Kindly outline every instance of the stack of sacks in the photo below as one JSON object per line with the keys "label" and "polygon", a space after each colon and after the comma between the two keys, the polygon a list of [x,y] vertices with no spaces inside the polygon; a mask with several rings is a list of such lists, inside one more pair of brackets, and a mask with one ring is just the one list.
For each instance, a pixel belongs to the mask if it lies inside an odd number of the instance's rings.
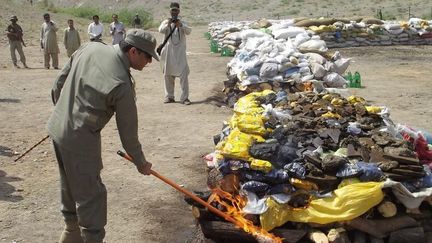
{"label": "stack of sacks", "polygon": [[[350,63],[350,58],[343,58],[338,51],[330,56],[325,42],[320,40],[318,36],[312,36],[304,30],[300,31],[297,27],[288,27],[284,33],[285,38],[275,39],[268,35],[264,34],[260,37],[250,37],[245,40],[237,51],[235,56],[228,64],[228,75],[231,82],[225,82],[225,92],[228,97],[237,97],[249,92],[258,91],[264,89],[271,89],[275,91],[282,90],[289,92],[293,92],[307,90],[314,90],[321,93],[325,88],[344,88],[347,82],[342,75],[348,67]],[[249,30],[241,32],[241,34],[249,33],[257,30]],[[291,38],[287,33],[295,33],[294,38]],[[234,99],[228,104],[231,106],[235,103],[236,99]]]}
{"label": "stack of sacks", "polygon": [[238,33],[243,30],[249,29],[249,25],[251,21],[223,21],[219,22],[213,22],[209,24],[208,31],[210,33],[211,39],[218,43],[219,48],[222,48],[224,45],[227,46],[237,47],[241,42],[241,38],[239,38]]}
{"label": "stack of sacks", "polygon": [[244,39],[238,34],[231,34],[233,33],[248,29],[256,29],[271,35],[276,39],[294,39],[298,35],[303,35],[307,31],[308,34],[313,33],[319,35],[322,40],[326,42],[328,48],[334,48],[364,46],[389,45],[407,44],[411,45],[428,44],[432,44],[432,20],[429,21],[412,17],[408,22],[384,21],[373,18],[358,18],[353,20],[345,19],[331,19],[305,19],[298,21],[293,19],[279,20],[267,20],[263,19],[256,21],[241,21],[237,22],[233,21],[213,22],[209,24],[209,29],[212,39],[216,40],[220,48],[226,47],[235,52]]}
{"label": "stack of sacks", "polygon": [[355,20],[336,20],[334,23],[330,22],[326,25],[314,25],[302,26],[319,35],[322,39],[326,41],[328,48],[334,48],[364,46],[389,45],[408,44],[412,45],[421,44],[431,44],[430,36],[431,30],[429,21],[412,18],[407,23],[392,21],[384,21],[372,18],[363,18]]}
{"label": "stack of sacks", "polygon": [[279,26],[278,24],[283,21],[275,20],[271,20],[262,19],[253,22],[251,21],[245,21],[235,22],[231,21],[215,22],[210,23],[208,28],[211,38],[218,43],[219,48],[228,48],[233,54],[239,48],[240,44],[248,38],[253,37],[263,36],[265,34],[271,34],[272,30],[271,26],[275,23]]}

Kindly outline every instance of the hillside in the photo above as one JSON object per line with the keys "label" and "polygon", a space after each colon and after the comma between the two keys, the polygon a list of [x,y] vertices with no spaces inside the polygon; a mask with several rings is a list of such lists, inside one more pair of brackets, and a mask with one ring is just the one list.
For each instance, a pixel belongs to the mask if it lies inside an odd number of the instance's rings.
{"label": "hillside", "polygon": [[[185,20],[194,25],[206,24],[213,21],[232,20],[255,20],[261,18],[277,19],[306,17],[311,18],[328,17],[372,16],[377,17],[377,13],[380,8],[384,19],[408,20],[408,16],[431,19],[432,9],[428,0],[416,0],[407,2],[402,0],[374,0],[370,1],[354,0],[348,2],[341,0],[322,1],[318,0],[242,0],[234,1],[224,0],[216,1],[185,0],[179,1],[181,5],[181,14]],[[70,15],[60,13],[59,9],[93,8],[98,9],[107,14],[118,12],[121,9],[127,9],[132,13],[139,9],[143,9],[153,15],[153,22],[150,26],[157,27],[161,19],[168,17],[170,0],[48,0],[33,0],[33,6],[30,5],[30,0],[3,0],[0,9],[0,17],[5,20],[0,23],[0,28],[5,29],[10,15],[14,14],[18,16],[21,25],[26,32],[32,35],[37,34],[43,20],[41,16],[45,12],[51,13],[52,19],[62,26],[66,26],[66,22]],[[84,18],[73,17],[80,32],[85,33],[86,27],[90,21],[90,16]],[[120,15],[121,21],[128,22],[128,21]],[[2,35],[1,39],[6,42],[6,38]],[[89,11],[93,14],[100,14],[102,13]]]}
{"label": "hillside", "polygon": [[[409,12],[412,16],[431,19],[431,10],[430,0],[415,0],[411,1],[397,0],[353,0],[349,1],[341,0],[331,0],[327,1],[313,0],[240,0],[235,1],[227,0],[210,0],[206,1],[196,0],[183,0],[178,2],[180,3],[183,16],[190,21],[196,23],[207,23],[212,21],[229,20],[253,20],[259,18],[280,18],[309,17],[313,18],[322,17],[368,16],[376,16],[378,9],[381,9],[384,19],[407,19]],[[143,7],[153,14],[155,20],[163,18],[168,12],[168,7],[171,0],[74,0],[70,1],[60,0],[43,0],[56,6],[69,7],[89,6],[115,10],[121,8],[127,8],[132,9],[136,7]]]}

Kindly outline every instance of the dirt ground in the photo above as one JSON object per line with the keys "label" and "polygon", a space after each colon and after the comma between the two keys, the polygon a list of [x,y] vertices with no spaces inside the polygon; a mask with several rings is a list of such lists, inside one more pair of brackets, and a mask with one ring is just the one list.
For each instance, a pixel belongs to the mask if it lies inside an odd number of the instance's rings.
{"label": "dirt ground", "polygon": [[[53,108],[49,96],[52,83],[57,74],[57,70],[43,68],[43,55],[35,43],[24,49],[30,69],[14,69],[11,64],[8,47],[3,42],[0,51],[0,237],[0,242],[56,242],[63,227],[59,206],[59,180],[58,171],[51,143],[47,140],[18,162],[14,162],[15,152],[21,153],[46,136],[45,124]],[[190,89],[192,105],[172,104],[163,104],[163,85],[159,63],[153,63],[141,72],[132,71],[137,83],[137,104],[139,111],[139,134],[147,157],[154,165],[155,170],[191,190],[202,190],[206,188],[205,166],[200,157],[213,150],[212,137],[220,131],[223,122],[231,115],[231,111],[215,102],[216,90],[220,90],[225,76],[226,63],[231,59],[208,53],[208,43],[203,37],[206,27],[194,27],[192,35],[188,37],[188,57],[190,69]],[[117,156],[116,152],[121,146],[114,118],[102,132],[104,168],[101,175],[108,191],[108,218],[106,242],[198,242],[203,240],[196,238],[195,224],[188,205],[184,202],[182,195],[154,177],[140,175],[130,163]],[[393,121],[432,131],[432,85],[431,76],[432,46],[370,47],[340,49],[344,57],[352,57],[354,61],[349,70],[361,72],[364,88],[351,90],[375,104],[389,107]],[[64,64],[68,60],[62,48],[60,63]],[[176,87],[177,99],[180,88]]]}

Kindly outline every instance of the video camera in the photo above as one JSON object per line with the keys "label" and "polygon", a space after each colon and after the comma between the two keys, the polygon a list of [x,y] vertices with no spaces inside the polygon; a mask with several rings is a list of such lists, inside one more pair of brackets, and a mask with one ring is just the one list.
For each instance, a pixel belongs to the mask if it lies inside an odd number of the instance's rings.
{"label": "video camera", "polygon": [[179,21],[178,17],[176,16],[172,16],[171,21],[173,23],[175,23]]}

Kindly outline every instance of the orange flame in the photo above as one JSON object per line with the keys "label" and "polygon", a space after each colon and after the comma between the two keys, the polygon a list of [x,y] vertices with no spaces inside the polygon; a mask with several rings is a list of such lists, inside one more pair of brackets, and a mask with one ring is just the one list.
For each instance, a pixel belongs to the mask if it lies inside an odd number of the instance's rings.
{"label": "orange flame", "polygon": [[247,203],[240,195],[233,195],[218,188],[211,189],[213,193],[209,199],[209,202],[215,201],[224,206],[227,211],[224,212],[236,220],[233,222],[236,226],[242,229],[246,232],[253,235],[258,241],[263,242],[270,242],[281,243],[282,239],[253,224],[254,223],[250,221],[243,217],[241,210]]}

